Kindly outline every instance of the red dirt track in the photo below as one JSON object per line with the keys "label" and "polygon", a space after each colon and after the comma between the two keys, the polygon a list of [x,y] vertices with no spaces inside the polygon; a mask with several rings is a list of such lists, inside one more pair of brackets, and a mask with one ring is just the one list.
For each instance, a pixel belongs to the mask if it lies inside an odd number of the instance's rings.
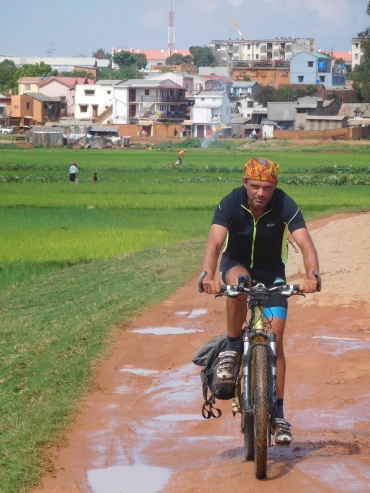
{"label": "red dirt track", "polygon": [[[268,451],[268,472],[266,480],[257,480],[253,474],[253,463],[244,461],[239,415],[232,417],[230,401],[219,403],[223,411],[221,419],[204,420],[201,416],[202,396],[198,368],[190,362],[197,348],[216,334],[224,332],[224,300],[198,293],[196,287],[197,272],[191,281],[163,303],[141,316],[123,330],[108,359],[100,366],[93,393],[82,401],[81,412],[67,434],[67,446],[50,452],[55,469],[53,476],[45,476],[33,493],[208,493],[293,493],[370,492],[370,385],[370,308],[369,304],[370,282],[370,213],[337,216],[309,223],[309,227],[319,254],[323,286],[323,293],[291,298],[285,337],[287,372],[285,403],[285,416],[293,425],[294,443],[289,447],[271,447]],[[303,270],[301,255],[291,251],[287,270],[289,283],[299,279]],[[132,332],[141,329],[150,329],[148,333]],[[156,336],[155,330],[168,334]]]}

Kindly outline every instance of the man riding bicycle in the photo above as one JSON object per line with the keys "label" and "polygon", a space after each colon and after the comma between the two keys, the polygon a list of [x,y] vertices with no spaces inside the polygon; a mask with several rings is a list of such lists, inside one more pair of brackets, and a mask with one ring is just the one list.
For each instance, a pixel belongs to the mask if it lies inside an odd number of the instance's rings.
{"label": "man riding bicycle", "polygon": [[[221,277],[226,285],[237,285],[239,274],[246,274],[267,286],[271,286],[277,277],[285,280],[285,264],[287,260],[287,248],[286,239],[289,232],[300,249],[303,257],[307,277],[299,282],[299,290],[305,293],[313,293],[317,291],[317,281],[311,271],[319,271],[317,253],[301,212],[296,203],[282,190],[277,188],[279,166],[265,158],[251,158],[244,167],[243,186],[235,189],[221,200],[215,211],[204,256],[203,269],[207,274],[203,281],[204,291],[209,294],[216,294],[220,292],[220,283],[214,279],[219,255],[224,245],[223,253],[220,265]],[[272,329],[277,337],[276,351],[277,357],[277,410],[272,428],[275,438],[275,443],[290,443],[293,438],[291,432],[292,426],[285,420],[283,406],[286,364],[283,348],[283,337],[287,314],[287,301],[282,295],[275,295],[264,302],[267,316],[273,314]],[[220,355],[220,363],[217,373],[218,379],[227,381],[235,380],[240,362],[241,332],[245,315],[242,311],[242,299],[228,297],[226,301],[227,335],[227,348]]]}

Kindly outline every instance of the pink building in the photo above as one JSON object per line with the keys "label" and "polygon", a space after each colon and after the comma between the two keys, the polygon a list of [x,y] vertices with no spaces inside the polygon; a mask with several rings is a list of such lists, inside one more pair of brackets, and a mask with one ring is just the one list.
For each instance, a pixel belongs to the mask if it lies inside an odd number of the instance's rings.
{"label": "pink building", "polygon": [[41,81],[38,86],[39,92],[47,96],[54,97],[60,97],[62,102],[62,109],[61,116],[68,116],[74,113],[74,88],[76,84],[90,85],[94,84],[94,81],[85,77],[80,78],[72,77],[62,77],[54,76]]}

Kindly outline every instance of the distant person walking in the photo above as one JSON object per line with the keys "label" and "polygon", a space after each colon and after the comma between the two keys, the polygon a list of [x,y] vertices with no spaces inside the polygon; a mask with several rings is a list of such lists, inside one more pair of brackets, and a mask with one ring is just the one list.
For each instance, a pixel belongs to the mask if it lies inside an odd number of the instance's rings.
{"label": "distant person walking", "polygon": [[69,179],[70,183],[78,183],[78,169],[76,163],[77,162],[73,162],[69,170]]}
{"label": "distant person walking", "polygon": [[175,127],[173,132],[175,139],[177,136],[178,132],[176,127]]}
{"label": "distant person walking", "polygon": [[98,181],[97,173],[95,172],[93,177],[93,181],[96,182]]}
{"label": "distant person walking", "polygon": [[183,164],[183,157],[185,152],[186,151],[182,149],[178,154],[178,159],[176,163],[174,164]]}
{"label": "distant person walking", "polygon": [[255,129],[253,129],[251,133],[253,139],[257,139],[257,133]]}

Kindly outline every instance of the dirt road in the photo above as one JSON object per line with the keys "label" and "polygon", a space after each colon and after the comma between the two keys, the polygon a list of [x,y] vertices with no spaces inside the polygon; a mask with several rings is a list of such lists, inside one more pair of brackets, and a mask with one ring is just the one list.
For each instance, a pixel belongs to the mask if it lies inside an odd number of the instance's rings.
{"label": "dirt road", "polygon": [[[181,493],[286,493],[368,492],[370,488],[370,455],[369,448],[370,426],[370,307],[369,303],[370,283],[369,255],[370,251],[370,213],[335,217],[311,223],[309,227],[319,252],[323,282],[323,293],[291,299],[285,342],[288,369],[285,402],[286,418],[293,423],[294,443],[289,447],[272,447],[268,453],[268,477],[264,480],[256,480],[253,474],[253,464],[244,460],[238,417],[232,418],[230,402],[220,402],[224,413],[221,419],[204,420],[200,414],[202,399],[198,368],[191,364],[192,356],[200,345],[216,334],[224,331],[224,300],[196,293],[196,278],[155,309],[141,316],[124,331],[115,345],[110,358],[100,368],[94,392],[83,401],[81,413],[69,433],[67,447],[51,451],[55,468],[53,477],[43,477],[43,485],[34,493]],[[298,279],[303,269],[299,254],[291,251],[288,269],[288,281]]]}

